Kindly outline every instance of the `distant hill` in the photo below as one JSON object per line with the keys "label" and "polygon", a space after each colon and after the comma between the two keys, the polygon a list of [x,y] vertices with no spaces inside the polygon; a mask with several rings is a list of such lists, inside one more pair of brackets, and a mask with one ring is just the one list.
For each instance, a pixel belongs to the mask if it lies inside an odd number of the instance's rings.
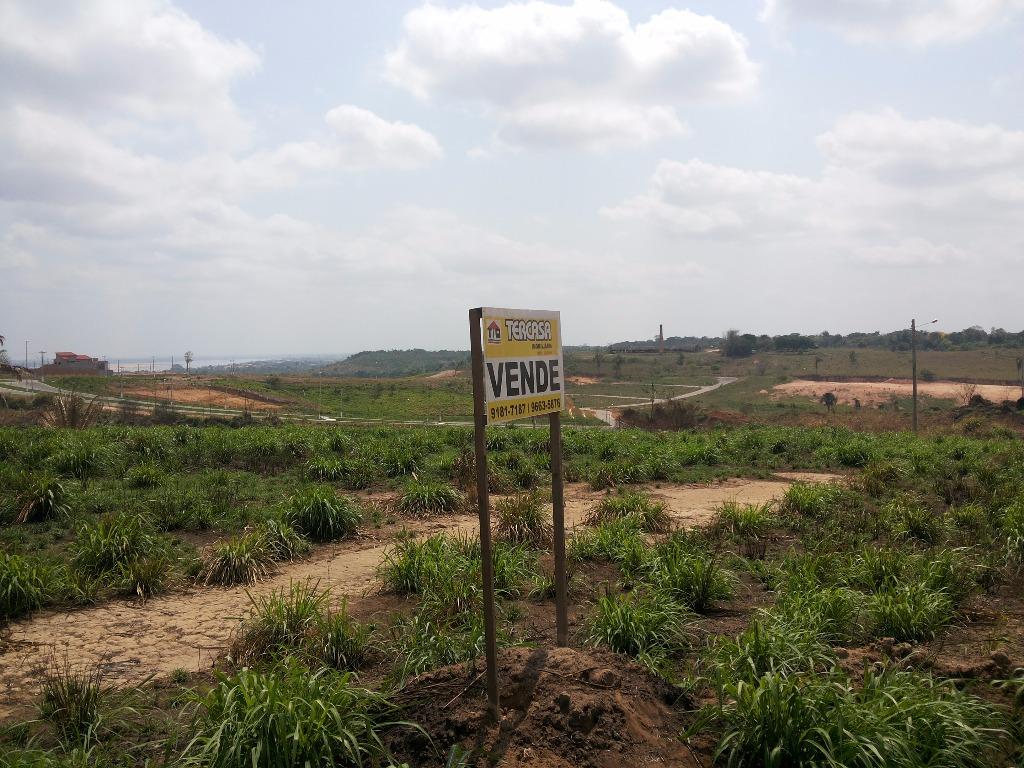
{"label": "distant hill", "polygon": [[342,361],[325,366],[321,369],[328,375],[344,377],[403,377],[434,373],[443,370],[468,368],[470,352],[466,351],[409,349],[411,350],[381,350],[360,352]]}

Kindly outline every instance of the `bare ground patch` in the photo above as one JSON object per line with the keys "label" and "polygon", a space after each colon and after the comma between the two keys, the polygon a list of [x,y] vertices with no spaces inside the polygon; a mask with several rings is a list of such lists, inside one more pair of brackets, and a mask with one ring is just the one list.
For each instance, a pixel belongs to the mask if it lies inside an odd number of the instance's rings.
{"label": "bare ground patch", "polygon": [[[783,397],[803,397],[817,401],[827,392],[834,393],[841,404],[852,404],[856,398],[865,406],[873,406],[891,401],[893,397],[908,397],[912,395],[912,382],[908,379],[893,379],[882,382],[851,382],[798,380],[775,385],[770,393],[773,400]],[[918,391],[920,395],[941,399],[959,400],[964,387],[963,383],[946,381],[925,382],[918,380]],[[977,384],[974,393],[994,402],[1017,399],[1021,393],[1019,387],[999,385]]]}
{"label": "bare ground patch", "polygon": [[260,410],[277,410],[281,406],[274,404],[260,401],[206,387],[190,387],[178,389],[154,388],[141,387],[132,389],[126,389],[124,394],[137,398],[184,404],[237,409]]}

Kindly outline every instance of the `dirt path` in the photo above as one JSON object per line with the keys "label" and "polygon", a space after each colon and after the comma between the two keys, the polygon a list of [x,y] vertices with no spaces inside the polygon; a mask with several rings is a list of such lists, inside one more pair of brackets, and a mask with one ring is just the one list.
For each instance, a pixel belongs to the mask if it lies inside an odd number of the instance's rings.
{"label": "dirt path", "polygon": [[[643,401],[648,404],[653,405],[697,397],[738,381],[737,377],[718,376],[715,384],[696,388],[692,391],[670,397]],[[631,404],[621,404],[605,409],[595,409],[581,408],[580,410],[586,415],[592,416],[614,427],[618,422],[618,412],[625,408],[629,408]]]}
{"label": "dirt path", "polygon": [[[110,683],[134,683],[152,674],[163,675],[181,667],[187,670],[208,669],[223,651],[239,618],[246,615],[250,601],[245,587],[223,589],[196,588],[151,599],[145,604],[121,600],[75,611],[44,611],[29,619],[13,623],[4,632],[0,650],[0,721],[13,714],[34,696],[41,671],[54,651],[61,657],[65,652],[73,665],[101,664]],[[253,595],[264,594],[304,579],[318,580],[335,595],[360,595],[374,588],[376,571],[395,529],[318,549],[311,558],[284,566],[276,576],[247,590]],[[710,486],[672,486],[648,487],[650,494],[664,502],[678,522],[694,525],[710,521],[716,507],[727,500],[759,504],[780,496],[794,479],[827,480],[834,476],[791,472],[775,480],[736,480]],[[604,494],[579,483],[566,487],[566,528],[581,524],[592,506]],[[476,531],[475,515],[459,515],[408,524],[409,529],[423,535],[441,531]]]}

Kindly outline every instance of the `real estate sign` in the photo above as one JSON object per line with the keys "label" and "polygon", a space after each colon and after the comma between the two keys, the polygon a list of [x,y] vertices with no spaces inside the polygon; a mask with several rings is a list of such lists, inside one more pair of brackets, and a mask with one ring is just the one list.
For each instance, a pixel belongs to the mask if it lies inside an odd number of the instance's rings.
{"label": "real estate sign", "polygon": [[564,371],[560,330],[560,314],[556,311],[524,310],[497,308],[482,308],[485,400],[487,419],[490,423],[507,421],[558,412],[564,407]]}

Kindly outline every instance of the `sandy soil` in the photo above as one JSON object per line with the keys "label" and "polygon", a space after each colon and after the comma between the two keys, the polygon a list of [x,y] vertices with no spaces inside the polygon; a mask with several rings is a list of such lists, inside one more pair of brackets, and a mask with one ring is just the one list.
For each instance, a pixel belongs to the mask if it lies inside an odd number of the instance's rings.
{"label": "sandy soil", "polygon": [[602,383],[599,379],[593,377],[583,376],[571,376],[566,378],[569,383],[581,385],[592,385]]}
{"label": "sandy soil", "polygon": [[537,647],[500,649],[497,662],[502,711],[501,725],[488,722],[483,683],[484,660],[442,668],[414,679],[398,698],[425,733],[405,729],[392,747],[401,758],[417,763],[439,746],[459,741],[465,749],[476,748],[485,756],[471,764],[539,768],[616,768],[620,766],[689,768],[701,764],[676,738],[690,719],[683,707],[669,705],[681,695],[665,682],[636,664],[605,650]]}
{"label": "sandy soil", "polygon": [[146,388],[125,389],[125,394],[135,398],[166,401],[170,400],[176,403],[238,409],[261,410],[277,410],[280,406],[242,397],[206,387],[191,387],[179,389],[173,388],[169,399],[167,388]]}
{"label": "sandy soil", "polygon": [[[194,588],[154,598],[143,604],[131,601],[115,601],[75,611],[43,611],[32,618],[12,623],[3,633],[0,643],[0,721],[11,715],[34,696],[40,672],[54,653],[67,656],[72,665],[101,664],[110,683],[133,683],[152,675],[164,675],[178,668],[193,670],[208,669],[225,649],[231,633],[250,605],[249,594],[265,594],[308,578],[330,588],[335,596],[364,594],[376,588],[375,573],[395,529],[317,548],[310,558],[283,566],[277,575],[251,588]],[[788,473],[775,480],[734,480],[708,486],[651,486],[646,489],[665,504],[675,519],[690,526],[710,522],[716,507],[727,500],[758,504],[779,497],[793,480],[830,480],[836,476],[806,473]],[[603,494],[581,483],[566,486],[566,528],[580,524]],[[404,523],[409,529],[423,535],[441,531],[476,531],[476,515],[459,515]]]}
{"label": "sandy soil", "polygon": [[[905,379],[892,379],[884,382],[839,382],[798,380],[776,385],[772,388],[772,399],[783,397],[805,397],[816,400],[827,392],[834,392],[842,404],[852,404],[854,399],[859,399],[862,405],[871,406],[889,402],[893,396],[908,397],[912,395],[912,381]],[[926,382],[918,381],[918,390],[920,395],[936,398],[962,400],[962,383],[944,381]],[[989,400],[997,403],[1007,400],[1015,400],[1021,396],[1020,387],[976,384],[975,393]]]}
{"label": "sandy soil", "polygon": [[425,377],[425,378],[434,380],[439,379],[446,379],[455,378],[460,375],[460,371],[452,369],[447,370],[443,370]]}

